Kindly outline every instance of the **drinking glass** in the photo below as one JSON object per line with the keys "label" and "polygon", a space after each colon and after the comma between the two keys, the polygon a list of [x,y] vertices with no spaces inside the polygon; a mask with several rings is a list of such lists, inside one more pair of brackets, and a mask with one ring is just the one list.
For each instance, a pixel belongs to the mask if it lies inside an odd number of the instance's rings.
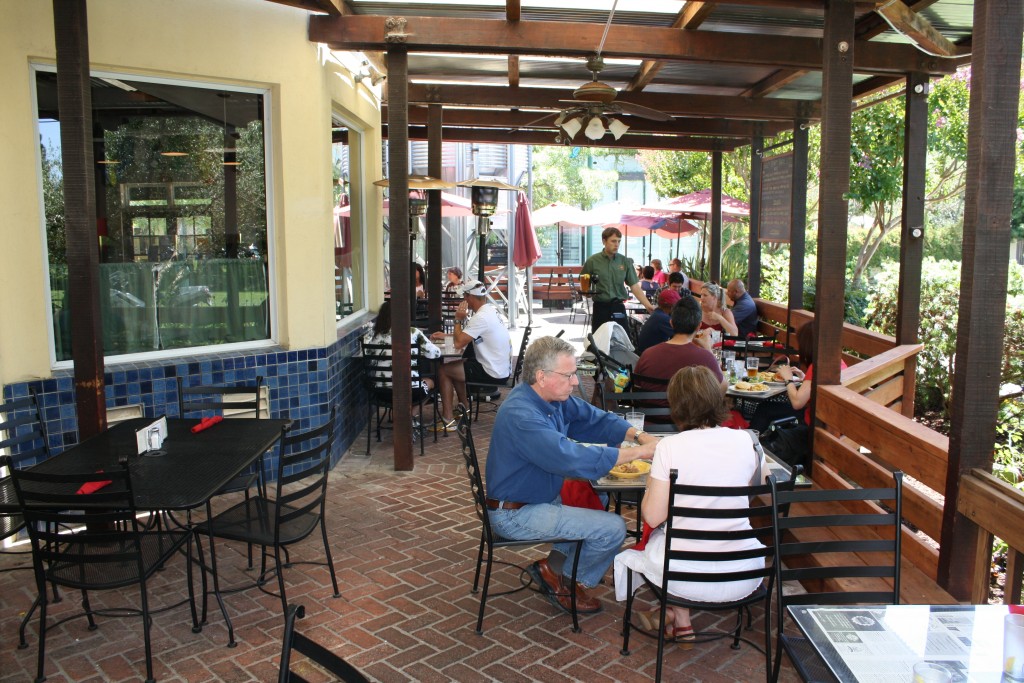
{"label": "drinking glass", "polygon": [[1024,614],[1007,614],[1004,619],[1004,643],[1003,647],[1004,673],[1007,679],[1015,681],[1024,681]]}
{"label": "drinking glass", "polygon": [[625,414],[625,419],[638,431],[642,431],[644,427],[645,417],[645,413],[637,411],[630,411]]}
{"label": "drinking glass", "polygon": [[951,683],[952,679],[951,672],[945,667],[941,665],[924,661],[916,663],[913,668],[913,683]]}
{"label": "drinking glass", "polygon": [[759,359],[755,356],[748,356],[745,361],[746,367],[746,374],[749,379],[756,378],[759,370]]}

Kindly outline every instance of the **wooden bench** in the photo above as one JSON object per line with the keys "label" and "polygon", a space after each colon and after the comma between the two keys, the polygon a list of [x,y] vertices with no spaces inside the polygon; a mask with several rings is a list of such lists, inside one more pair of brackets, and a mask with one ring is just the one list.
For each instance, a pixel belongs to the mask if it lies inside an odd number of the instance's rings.
{"label": "wooden bench", "polygon": [[581,266],[534,266],[533,271],[534,277],[533,298],[545,302],[556,302],[560,308],[564,307],[565,303],[574,301],[573,287],[578,278]]}

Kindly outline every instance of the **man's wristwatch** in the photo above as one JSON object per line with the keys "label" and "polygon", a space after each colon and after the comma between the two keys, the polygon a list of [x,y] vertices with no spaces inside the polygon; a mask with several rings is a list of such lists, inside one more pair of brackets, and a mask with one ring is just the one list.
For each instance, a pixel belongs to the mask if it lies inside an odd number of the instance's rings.
{"label": "man's wristwatch", "polygon": [[637,445],[640,445],[640,436],[646,433],[645,431],[641,430],[637,430],[634,435],[633,439],[633,443]]}

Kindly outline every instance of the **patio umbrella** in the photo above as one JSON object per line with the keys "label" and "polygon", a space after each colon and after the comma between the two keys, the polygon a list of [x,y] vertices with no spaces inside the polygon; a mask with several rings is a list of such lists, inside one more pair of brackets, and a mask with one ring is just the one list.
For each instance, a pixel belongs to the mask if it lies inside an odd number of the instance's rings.
{"label": "patio umbrella", "polygon": [[540,258],[541,252],[540,246],[534,229],[529,206],[525,193],[519,191],[515,216],[515,232],[513,250],[513,263],[518,268],[526,268],[532,266]]}
{"label": "patio umbrella", "polygon": [[[686,217],[707,219],[712,213],[711,189],[702,190],[641,207],[644,211],[677,213]],[[722,212],[724,219],[735,221],[737,216],[749,216],[749,204],[727,195],[722,194]]]}
{"label": "patio umbrella", "polygon": [[532,221],[534,226],[553,225],[557,226],[557,248],[558,264],[563,265],[563,228],[580,228],[595,224],[591,219],[588,212],[576,207],[559,202],[553,202],[532,212]]}

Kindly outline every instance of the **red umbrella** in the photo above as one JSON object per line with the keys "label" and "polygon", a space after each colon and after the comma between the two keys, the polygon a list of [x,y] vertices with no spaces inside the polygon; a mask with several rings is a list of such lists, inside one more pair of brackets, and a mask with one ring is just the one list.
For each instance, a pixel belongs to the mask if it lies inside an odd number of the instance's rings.
{"label": "red umbrella", "polygon": [[[708,219],[712,213],[711,192],[710,188],[699,191],[666,200],[642,207],[646,211],[663,211],[681,214],[685,214],[689,217]],[[749,204],[724,194],[722,194],[722,213],[726,220],[734,220],[734,216],[749,216]]]}
{"label": "red umbrella", "polygon": [[541,255],[541,249],[534,229],[529,206],[525,193],[519,191],[515,216],[515,234],[513,252],[513,263],[518,268],[527,268],[537,262]]}

